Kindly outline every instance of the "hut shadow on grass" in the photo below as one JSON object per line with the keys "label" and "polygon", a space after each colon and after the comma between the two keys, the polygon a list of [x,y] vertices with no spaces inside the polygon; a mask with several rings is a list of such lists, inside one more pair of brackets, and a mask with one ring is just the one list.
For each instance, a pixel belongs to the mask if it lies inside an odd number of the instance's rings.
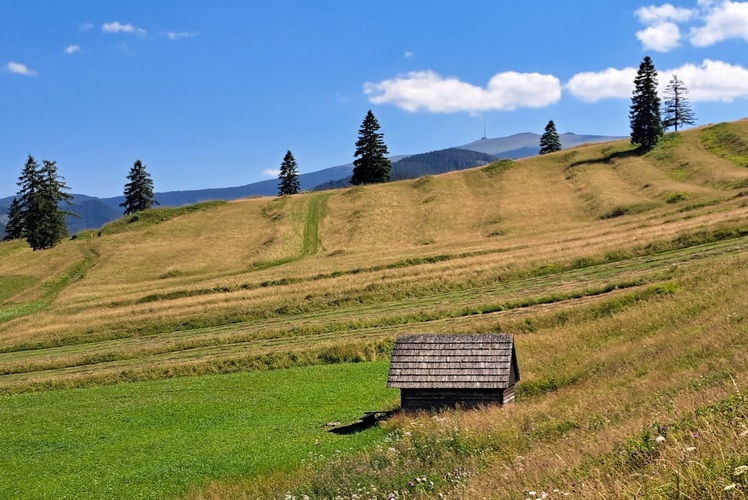
{"label": "hut shadow on grass", "polygon": [[381,420],[386,419],[396,411],[381,411],[379,412],[368,412],[357,422],[343,426],[336,427],[327,431],[339,435],[348,435],[360,432],[375,426]]}

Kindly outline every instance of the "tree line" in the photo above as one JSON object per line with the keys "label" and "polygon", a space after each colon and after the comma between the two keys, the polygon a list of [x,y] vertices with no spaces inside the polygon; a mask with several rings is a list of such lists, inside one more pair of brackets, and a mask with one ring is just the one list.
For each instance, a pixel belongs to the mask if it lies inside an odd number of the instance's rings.
{"label": "tree line", "polygon": [[[692,110],[687,96],[688,91],[683,81],[678,79],[677,74],[673,76],[662,93],[665,98],[663,110],[660,106],[661,102],[657,92],[658,82],[658,75],[651,58],[647,55],[641,62],[634,81],[634,90],[632,95],[629,116],[631,133],[630,138],[631,143],[646,149],[655,146],[666,129],[673,128],[677,132],[680,126],[695,124],[695,116]],[[561,144],[553,120],[550,119],[540,140],[540,155],[557,151],[561,149]]]}
{"label": "tree line", "polygon": [[[8,221],[5,228],[3,241],[24,239],[34,251],[51,248],[68,236],[65,216],[78,216],[60,206],[64,204],[70,205],[71,196],[62,176],[58,173],[56,161],[43,160],[41,165],[29,154],[18,181],[19,190],[13,199],[8,211]],[[124,208],[124,214],[128,215],[149,208],[158,203],[154,198],[152,181],[141,160],[136,160],[127,177],[129,181],[125,186],[124,192],[125,200],[120,206]]]}

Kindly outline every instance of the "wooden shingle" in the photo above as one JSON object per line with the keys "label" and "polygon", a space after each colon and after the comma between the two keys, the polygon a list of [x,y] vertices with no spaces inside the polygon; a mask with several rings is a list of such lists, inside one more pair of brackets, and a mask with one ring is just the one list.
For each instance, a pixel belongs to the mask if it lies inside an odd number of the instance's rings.
{"label": "wooden shingle", "polygon": [[457,405],[473,406],[493,402],[503,403],[514,398],[514,384],[520,379],[512,336],[504,334],[431,334],[401,336],[395,342],[386,386],[401,389],[403,407],[427,408],[440,406]]}

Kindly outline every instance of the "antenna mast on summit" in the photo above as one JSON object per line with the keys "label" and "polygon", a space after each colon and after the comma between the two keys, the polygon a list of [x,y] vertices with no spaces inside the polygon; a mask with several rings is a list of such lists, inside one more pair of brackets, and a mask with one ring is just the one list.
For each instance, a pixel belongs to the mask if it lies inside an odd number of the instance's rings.
{"label": "antenna mast on summit", "polygon": [[486,140],[487,139],[486,128],[486,122],[484,119],[484,133],[482,139],[482,140]]}

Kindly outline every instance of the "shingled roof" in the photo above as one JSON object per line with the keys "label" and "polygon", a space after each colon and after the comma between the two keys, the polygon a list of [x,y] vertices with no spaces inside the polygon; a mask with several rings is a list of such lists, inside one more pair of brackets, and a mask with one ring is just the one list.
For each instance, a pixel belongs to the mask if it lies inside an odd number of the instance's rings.
{"label": "shingled roof", "polygon": [[512,336],[504,334],[429,334],[427,335],[408,335],[397,338],[393,350],[387,383],[388,387],[408,389],[504,389],[514,384],[519,378],[519,374]]}

